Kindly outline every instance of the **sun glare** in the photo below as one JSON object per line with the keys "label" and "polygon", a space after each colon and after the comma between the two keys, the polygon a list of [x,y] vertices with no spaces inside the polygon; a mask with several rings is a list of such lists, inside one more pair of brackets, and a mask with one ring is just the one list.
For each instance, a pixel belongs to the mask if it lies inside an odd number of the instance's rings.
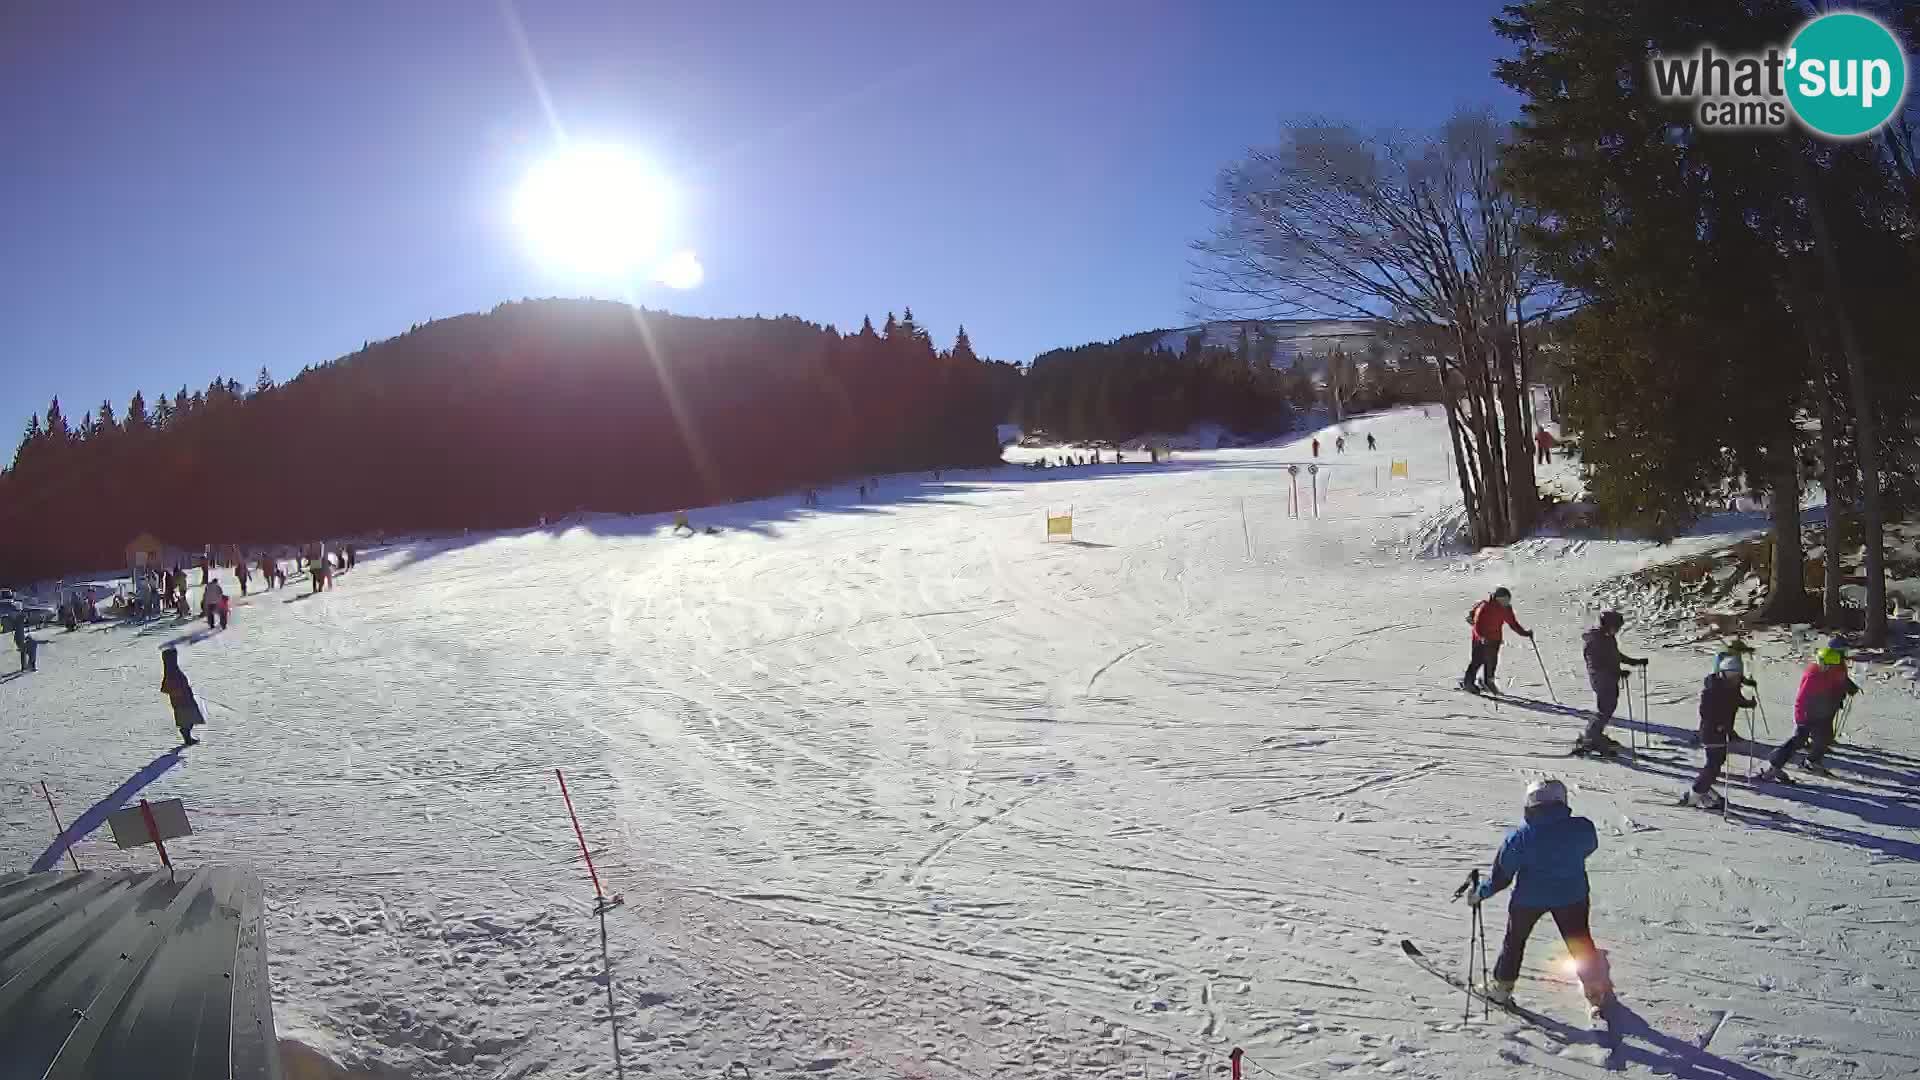
{"label": "sun glare", "polygon": [[536,166],[524,179],[515,197],[514,218],[538,257],[555,268],[575,272],[618,274],[654,267],[672,211],[671,191],[659,175],[619,146],[571,146]]}

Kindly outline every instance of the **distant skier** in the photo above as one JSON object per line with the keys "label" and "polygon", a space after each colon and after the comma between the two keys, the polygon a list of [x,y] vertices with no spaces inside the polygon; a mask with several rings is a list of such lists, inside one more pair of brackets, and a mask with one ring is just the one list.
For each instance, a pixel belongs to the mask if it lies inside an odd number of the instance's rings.
{"label": "distant skier", "polygon": [[[1471,692],[1499,693],[1495,680],[1505,627],[1510,626],[1522,636],[1530,639],[1535,635],[1519,624],[1511,608],[1511,591],[1502,585],[1486,599],[1476,603],[1470,611],[1467,620],[1472,625],[1472,650],[1470,663],[1461,682],[1461,689]],[[1475,679],[1484,669],[1484,674],[1476,685]]]}
{"label": "distant skier", "polygon": [[1311,452],[1313,457],[1317,459],[1320,453],[1320,441],[1316,436],[1311,442]]}
{"label": "distant skier", "polygon": [[1344,453],[1345,441],[1344,436],[1340,436],[1336,438],[1335,444],[1336,452],[1339,453]]}
{"label": "distant skier", "polygon": [[246,561],[243,559],[236,562],[234,569],[243,597],[248,594],[251,572]]}
{"label": "distant skier", "polygon": [[1366,437],[1368,451],[1373,451],[1377,449],[1376,437],[1370,433]]}
{"label": "distant skier", "polygon": [[1596,714],[1576,743],[1574,749],[1575,754],[1598,753],[1611,756],[1619,748],[1604,732],[1611,721],[1620,696],[1620,682],[1630,674],[1621,665],[1644,667],[1648,661],[1629,657],[1618,651],[1617,634],[1625,621],[1619,611],[1602,612],[1597,627],[1587,630],[1583,636],[1585,662],[1591,686],[1596,696]]}
{"label": "distant skier", "polygon": [[1850,679],[1847,669],[1844,640],[1835,638],[1819,651],[1815,662],[1805,669],[1796,697],[1794,734],[1771,755],[1769,769],[1761,775],[1764,780],[1790,784],[1794,782],[1783,769],[1802,747],[1807,747],[1806,770],[1821,776],[1831,775],[1821,761],[1834,739],[1834,722],[1843,704],[1861,688]]}
{"label": "distant skier", "polygon": [[1555,438],[1543,427],[1538,429],[1535,438],[1537,454],[1537,464],[1546,465],[1551,463],[1551,450],[1556,444]]}
{"label": "distant skier", "polygon": [[1491,875],[1468,899],[1475,907],[1512,884],[1505,935],[1487,996],[1498,1002],[1511,1002],[1528,938],[1541,916],[1551,915],[1573,959],[1591,1013],[1596,1017],[1611,1000],[1613,992],[1606,955],[1595,946],[1589,925],[1591,895],[1584,862],[1598,849],[1597,833],[1591,820],[1571,814],[1563,782],[1552,778],[1534,781],[1526,790],[1523,812],[1525,823],[1507,833],[1493,863]]}
{"label": "distant skier", "polygon": [[1724,655],[1717,661],[1715,672],[1705,678],[1698,706],[1700,719],[1698,734],[1706,755],[1705,763],[1682,803],[1709,809],[1719,809],[1724,802],[1713,789],[1718,780],[1735,736],[1735,723],[1739,709],[1753,707],[1757,704],[1741,692],[1742,685],[1753,683],[1744,677],[1743,664],[1738,655]]}
{"label": "distant skier", "polygon": [[162,650],[163,676],[160,689],[168,698],[173,709],[175,726],[179,729],[184,745],[198,744],[198,740],[191,735],[192,728],[205,723],[204,717],[194,697],[191,686],[178,664],[177,648],[168,647]]}
{"label": "distant skier", "polygon": [[346,548],[347,569],[352,570],[357,567],[357,546],[349,544]]}

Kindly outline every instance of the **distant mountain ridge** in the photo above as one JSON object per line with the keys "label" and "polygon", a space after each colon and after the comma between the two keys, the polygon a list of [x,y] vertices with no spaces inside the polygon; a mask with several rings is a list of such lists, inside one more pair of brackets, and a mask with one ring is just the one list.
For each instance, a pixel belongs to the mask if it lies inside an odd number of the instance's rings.
{"label": "distant mountain ridge", "polygon": [[1160,348],[1183,354],[1195,334],[1201,334],[1201,346],[1237,350],[1243,328],[1257,356],[1268,354],[1261,337],[1272,344],[1268,362],[1276,368],[1289,369],[1298,357],[1306,357],[1308,369],[1315,374],[1324,374],[1325,358],[1337,345],[1356,358],[1365,357],[1376,349],[1388,359],[1397,359],[1397,351],[1390,342],[1389,325],[1385,320],[1325,319],[1272,319],[1268,320],[1216,321],[1179,328],[1150,330],[1119,338],[1113,343],[1119,347]]}

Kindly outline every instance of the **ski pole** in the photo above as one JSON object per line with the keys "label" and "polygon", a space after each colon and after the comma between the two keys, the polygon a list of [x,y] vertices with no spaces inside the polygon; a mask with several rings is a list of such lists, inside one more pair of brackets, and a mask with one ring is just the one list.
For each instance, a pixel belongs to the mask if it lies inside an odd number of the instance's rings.
{"label": "ski pole", "polygon": [[1536,640],[1530,636],[1529,640],[1541,669],[1550,697],[1556,705],[1560,704],[1554,691]]}
{"label": "ski pole", "polygon": [[1640,761],[1640,724],[1634,723],[1634,684],[1629,681],[1626,685],[1626,759],[1637,765]]}
{"label": "ski pole", "polygon": [[[1470,903],[1469,940],[1465,965],[1466,975],[1463,987],[1463,1024],[1469,1020],[1472,996],[1475,938],[1480,934],[1480,927],[1478,903]],[[1470,888],[1477,892],[1479,880],[1478,868],[1470,871],[1466,879],[1452,894],[1452,900],[1459,900]],[[1484,947],[1481,951],[1483,966],[1482,976],[1485,977],[1484,964]]]}
{"label": "ski pole", "polygon": [[[1648,665],[1643,663],[1640,667],[1641,677],[1643,688],[1643,707],[1642,712],[1643,722],[1650,724],[1651,719],[1650,696],[1650,682],[1648,674]],[[1630,684],[1628,689],[1629,695],[1631,691]]]}
{"label": "ski pole", "polygon": [[1490,1018],[1490,971],[1487,961],[1487,940],[1484,927],[1483,907],[1477,904],[1473,909],[1474,922],[1480,945],[1483,1012],[1483,1019]]}

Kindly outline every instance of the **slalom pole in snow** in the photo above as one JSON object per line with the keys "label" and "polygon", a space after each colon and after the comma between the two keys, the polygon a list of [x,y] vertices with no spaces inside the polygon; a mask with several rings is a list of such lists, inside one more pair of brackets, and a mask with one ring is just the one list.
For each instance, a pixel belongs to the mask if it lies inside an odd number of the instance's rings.
{"label": "slalom pole in snow", "polygon": [[585,861],[595,893],[595,913],[598,918],[603,968],[607,978],[607,998],[614,1059],[617,1077],[624,1080],[624,1065],[621,1054],[618,1032],[618,1018],[608,942],[607,913],[623,901],[619,895],[609,898],[603,893],[561,770],[556,767],[555,772],[562,796]]}
{"label": "slalom pole in snow", "polygon": [[1532,637],[1528,637],[1542,672],[1543,678],[1550,697],[1556,705],[1560,704],[1552,687],[1551,681],[1536,641]]}

